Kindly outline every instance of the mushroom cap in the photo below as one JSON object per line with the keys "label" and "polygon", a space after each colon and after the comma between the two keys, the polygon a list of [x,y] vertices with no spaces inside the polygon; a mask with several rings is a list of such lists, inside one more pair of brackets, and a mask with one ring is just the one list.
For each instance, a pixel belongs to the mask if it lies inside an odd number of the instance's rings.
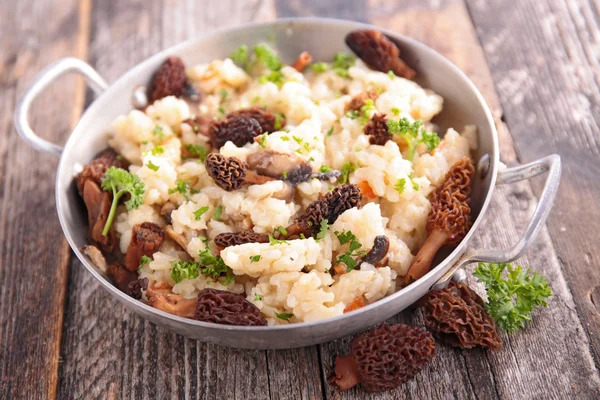
{"label": "mushroom cap", "polygon": [[[233,111],[226,116],[226,118],[237,118],[241,117],[252,118],[256,120],[260,125],[262,130],[261,134],[266,132],[271,133],[279,129],[275,129],[276,119],[274,114],[262,108],[258,107],[252,107],[248,108],[245,108]],[[284,127],[286,123],[285,117],[279,121],[281,126],[280,129]]]}
{"label": "mushroom cap", "polygon": [[[247,243],[260,243],[265,242],[265,235],[264,234],[260,234],[250,230],[247,230],[239,232],[227,232],[219,234],[214,238],[215,245],[221,248],[226,248],[231,246],[244,244]],[[266,240],[268,242],[268,237],[267,235]]]}
{"label": "mushroom cap", "polygon": [[427,222],[427,230],[429,234],[435,229],[441,230],[449,235],[446,245],[456,245],[466,234],[470,228],[470,217],[471,211],[470,206],[471,182],[474,176],[475,169],[469,157],[464,157],[455,163],[447,174],[444,181],[432,194],[431,203],[432,207]]}
{"label": "mushroom cap", "polygon": [[306,209],[304,214],[296,219],[296,223],[307,225],[313,229],[317,229],[323,219],[327,219],[329,224],[333,224],[343,212],[351,208],[360,206],[362,195],[358,186],[351,184],[344,184],[335,187],[333,191],[326,193],[322,198],[311,203]]}
{"label": "mushroom cap", "polygon": [[201,321],[217,323],[218,324],[246,326],[262,326],[267,325],[267,321],[256,306],[248,301],[244,296],[227,291],[205,288],[198,295],[195,318]]}
{"label": "mushroom cap", "polygon": [[375,328],[354,339],[351,346],[354,359],[357,365],[363,387],[369,392],[389,390],[401,385],[414,377],[432,358],[435,352],[435,345],[434,340],[430,333],[421,328],[399,324],[389,325],[385,324]]}
{"label": "mushroom cap", "polygon": [[183,94],[187,84],[187,78],[185,74],[185,66],[180,57],[169,57],[156,71],[152,77],[148,90],[148,97],[151,103],[157,100],[171,95],[179,97]]}
{"label": "mushroom cap", "polygon": [[256,119],[248,117],[231,117],[220,121],[211,121],[208,132],[213,146],[218,149],[223,146],[226,142],[230,141],[239,147],[241,147],[253,141],[254,137],[261,135],[263,131],[259,123]]}
{"label": "mushroom cap", "polygon": [[394,42],[393,42],[380,32],[376,30],[360,30],[349,33],[346,37],[346,43],[358,57],[362,59],[370,68],[382,72],[392,71],[397,75],[409,79],[415,78],[416,73],[399,58],[400,51]]}
{"label": "mushroom cap", "polygon": [[483,306],[483,301],[480,296],[465,284],[456,284],[451,282],[449,286],[442,290],[431,292],[423,309],[424,318],[426,327],[440,340],[455,347],[466,348],[472,348],[478,346],[494,349],[502,348],[502,342],[497,332],[494,320],[486,311]]}
{"label": "mushroom cap", "polygon": [[156,252],[163,242],[165,234],[162,228],[157,224],[149,222],[143,222],[145,223],[135,225],[132,230],[131,240],[126,253],[125,260],[125,267],[131,271],[136,271],[139,267],[141,256],[150,256],[155,252]]}
{"label": "mushroom cap", "polygon": [[370,144],[379,145],[385,145],[387,141],[392,140],[392,135],[388,131],[386,115],[377,113],[373,115],[371,119],[367,124],[364,129],[364,134],[369,136],[369,140]]}
{"label": "mushroom cap", "polygon": [[351,110],[359,111],[364,105],[367,100],[371,100],[375,101],[379,97],[379,93],[374,89],[369,90],[361,92],[351,98],[351,100],[345,105],[344,109],[345,113]]}
{"label": "mushroom cap", "polygon": [[235,157],[227,157],[217,153],[209,153],[205,160],[205,166],[208,174],[218,186],[227,191],[231,191],[239,189],[244,182],[246,176],[247,164]]}

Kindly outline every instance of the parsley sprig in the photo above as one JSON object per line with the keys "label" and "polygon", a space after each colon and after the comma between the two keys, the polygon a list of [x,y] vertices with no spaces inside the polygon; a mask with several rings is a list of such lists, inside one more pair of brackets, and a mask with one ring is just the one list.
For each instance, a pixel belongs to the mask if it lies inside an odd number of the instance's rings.
{"label": "parsley sprig", "polygon": [[137,209],[142,205],[145,192],[145,185],[137,175],[130,173],[123,169],[112,166],[106,172],[101,182],[101,186],[104,191],[112,191],[113,198],[109,214],[102,233],[103,236],[107,236],[115,216],[116,211],[119,201],[127,193],[131,196],[125,203],[127,210]]}
{"label": "parsley sprig", "polygon": [[[532,275],[528,269],[524,269],[520,266],[513,268],[512,264],[495,264],[479,263],[473,275],[485,284],[488,300],[485,307],[489,314],[493,317],[497,324],[508,332],[514,331],[523,327],[525,323],[531,320],[531,313],[536,306],[547,306],[547,300],[552,294],[547,280],[535,271]],[[504,270],[507,270],[506,278],[503,278]]]}
{"label": "parsley sprig", "polygon": [[434,132],[429,132],[423,128],[423,122],[419,120],[411,123],[407,118],[403,117],[397,121],[389,119],[387,122],[388,131],[392,134],[398,135],[406,141],[408,146],[408,160],[412,161],[414,157],[418,144],[423,143],[426,145],[428,151],[431,151],[437,147],[440,142],[440,137]]}
{"label": "parsley sprig", "polygon": [[195,279],[201,273],[207,277],[217,281],[219,277],[224,275],[225,279],[220,282],[226,286],[233,282],[234,278],[232,270],[224,262],[220,256],[214,256],[208,247],[199,252],[199,262],[193,261],[183,261],[179,260],[171,262],[171,277],[175,283],[179,283],[184,279]]}
{"label": "parsley sprig", "polygon": [[358,243],[356,236],[350,231],[345,231],[341,232],[336,231],[334,233],[337,237],[341,245],[349,243],[348,250],[343,254],[338,257],[335,263],[344,263],[346,266],[346,272],[349,272],[355,268],[359,264],[354,258],[365,255],[366,251],[362,250],[358,250],[363,246],[359,241]]}

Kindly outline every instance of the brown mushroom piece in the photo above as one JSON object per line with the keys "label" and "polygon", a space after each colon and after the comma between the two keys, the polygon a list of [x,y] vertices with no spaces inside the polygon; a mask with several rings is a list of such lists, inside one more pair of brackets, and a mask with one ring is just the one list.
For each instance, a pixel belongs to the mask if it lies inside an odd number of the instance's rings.
{"label": "brown mushroom piece", "polygon": [[379,92],[373,89],[361,92],[356,95],[346,104],[344,108],[344,113],[352,110],[359,111],[364,106],[366,101],[369,100],[375,101],[379,96]]}
{"label": "brown mushroom piece", "polygon": [[148,98],[151,103],[159,99],[169,96],[174,96],[179,97],[186,93],[186,90],[188,86],[187,78],[185,72],[185,66],[181,58],[173,56],[164,61],[152,76],[148,89]]}
{"label": "brown mushroom piece", "polygon": [[248,326],[262,326],[267,325],[267,321],[262,315],[259,309],[242,295],[226,291],[205,288],[198,294],[195,318],[201,321],[227,325]]}
{"label": "brown mushroom piece", "polygon": [[284,180],[295,186],[310,179],[315,178],[322,180],[328,180],[337,178],[342,174],[338,171],[330,171],[326,173],[313,173],[311,165],[296,155],[284,154],[269,150],[249,154],[247,161],[249,169],[253,170],[262,175]]}
{"label": "brown mushroom piece", "polygon": [[165,229],[165,232],[168,237],[169,238],[175,242],[179,247],[185,251],[187,251],[187,246],[188,242],[184,236],[178,233],[173,229],[172,225],[168,225]]}
{"label": "brown mushroom piece", "polygon": [[297,58],[293,64],[292,65],[293,68],[302,73],[306,68],[312,61],[312,56],[308,53],[309,52],[303,51]]}
{"label": "brown mushroom piece", "polygon": [[105,252],[111,252],[114,248],[116,241],[114,226],[112,226],[109,232],[105,237],[102,233],[107,220],[112,202],[112,196],[109,192],[105,192],[101,190],[99,185],[91,179],[87,179],[83,186],[83,200],[86,206],[88,213],[88,218],[89,234],[93,241],[97,243]]}
{"label": "brown mushroom piece", "polygon": [[315,201],[308,206],[303,214],[296,219],[294,223],[286,228],[288,236],[303,234],[306,235],[311,235],[318,231],[321,221],[327,219],[329,224],[333,224],[342,213],[347,210],[360,205],[362,195],[358,186],[351,184],[338,185],[333,191],[327,193],[321,198]]}
{"label": "brown mushroom piece", "polygon": [[404,283],[408,284],[419,279],[429,271],[432,262],[439,249],[445,245],[456,245],[464,238],[470,227],[470,204],[471,184],[475,170],[470,157],[464,157],[454,164],[446,175],[443,183],[432,193],[431,204],[432,208],[428,216],[427,227],[428,237],[413,261],[404,279]]}
{"label": "brown mushroom piece", "polygon": [[148,286],[148,278],[143,278],[141,279],[137,279],[133,281],[129,282],[126,293],[135,299],[140,300],[142,297],[142,290],[147,290]]}
{"label": "brown mushroom piece", "polygon": [[345,42],[353,51],[356,55],[360,58],[372,69],[382,72],[392,71],[396,75],[409,79],[415,78],[416,72],[405,63],[400,57],[400,51],[396,44],[379,31],[366,29],[351,32],[346,37]]}
{"label": "brown mushroom piece", "polygon": [[366,263],[373,265],[375,265],[380,261],[385,258],[389,250],[390,243],[388,238],[384,235],[380,235],[375,237],[373,247],[369,251],[362,259],[359,264]]}
{"label": "brown mushroom piece", "polygon": [[484,307],[484,303],[480,296],[465,284],[458,284],[451,282],[445,289],[431,292],[423,308],[424,321],[427,328],[440,340],[452,346],[467,349],[478,346],[493,349],[500,349],[503,344],[498,334],[494,320],[487,312]]}
{"label": "brown mushroom piece", "polygon": [[269,243],[269,238],[267,234],[261,234],[248,230],[245,231],[237,232],[228,232],[219,234],[214,238],[214,242],[217,247],[222,248],[249,243]]}
{"label": "brown mushroom piece", "polygon": [[135,271],[139,268],[140,260],[142,256],[152,256],[158,249],[164,240],[164,232],[161,227],[154,223],[148,222],[144,222],[144,223],[136,225],[132,228],[132,233],[131,240],[126,253],[125,260],[125,265],[128,270]]}
{"label": "brown mushroom piece", "polygon": [[417,375],[432,358],[435,352],[435,342],[430,333],[421,328],[398,324],[392,325],[382,325],[364,333],[351,342],[351,354],[336,358],[334,374],[330,378],[330,383],[335,385],[341,390],[346,390],[360,383],[369,392],[385,391],[395,388],[405,383]]}
{"label": "brown mushroom piece", "polygon": [[374,114],[370,120],[367,124],[364,129],[364,134],[369,136],[369,140],[370,144],[375,145],[379,145],[383,146],[390,140],[392,140],[392,134],[388,131],[386,115],[378,113],[379,114]]}
{"label": "brown mushroom piece", "polygon": [[208,133],[213,147],[218,149],[230,141],[237,146],[241,147],[248,143],[252,142],[255,137],[262,135],[263,131],[261,125],[255,118],[247,117],[230,117],[220,121],[211,121],[209,126]]}
{"label": "brown mushroom piece", "polygon": [[162,311],[175,315],[187,318],[194,318],[196,310],[197,299],[187,299],[180,295],[169,293],[165,293],[149,288],[147,289],[146,294],[149,304],[153,307]]}
{"label": "brown mushroom piece", "polygon": [[137,273],[128,270],[122,265],[118,263],[115,263],[108,266],[106,271],[107,275],[111,277],[114,281],[117,288],[123,292],[128,293],[129,288],[129,284],[137,279]]}
{"label": "brown mushroom piece", "polygon": [[101,251],[95,246],[91,245],[86,245],[80,248],[83,253],[89,257],[93,264],[97,266],[100,270],[106,272],[107,270],[107,263],[105,258]]}
{"label": "brown mushroom piece", "polygon": [[280,115],[279,118],[269,111],[263,108],[257,107],[250,107],[233,111],[226,115],[226,119],[243,117],[255,119],[259,124],[263,133],[271,133],[282,129],[286,124],[286,119]]}
{"label": "brown mushroom piece", "polygon": [[208,137],[209,137],[209,131],[211,120],[208,118],[201,116],[196,116],[193,118],[189,118],[181,122],[188,125],[189,125],[195,133]]}
{"label": "brown mushroom piece", "polygon": [[227,157],[217,153],[211,153],[207,155],[204,163],[208,174],[218,186],[227,191],[238,190],[244,184],[262,184],[276,179],[271,177],[259,175],[248,169],[248,164],[234,157]]}

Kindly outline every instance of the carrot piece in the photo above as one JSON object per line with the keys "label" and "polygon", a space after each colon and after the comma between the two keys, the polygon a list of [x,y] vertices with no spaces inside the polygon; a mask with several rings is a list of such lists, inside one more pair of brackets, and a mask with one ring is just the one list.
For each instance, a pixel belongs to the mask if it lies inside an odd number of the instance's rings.
{"label": "carrot piece", "polygon": [[363,307],[365,306],[365,301],[363,296],[361,295],[362,296],[358,296],[352,300],[352,302],[344,309],[344,313],[350,312]]}
{"label": "carrot piece", "polygon": [[358,183],[359,188],[362,194],[364,195],[369,199],[375,199],[377,196],[373,191],[371,187],[367,181],[362,181]]}

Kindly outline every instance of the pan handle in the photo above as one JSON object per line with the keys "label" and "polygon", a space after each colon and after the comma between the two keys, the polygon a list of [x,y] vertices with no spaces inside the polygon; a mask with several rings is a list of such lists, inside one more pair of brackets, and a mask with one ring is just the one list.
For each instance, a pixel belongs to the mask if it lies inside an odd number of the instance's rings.
{"label": "pan handle", "polygon": [[75,72],[83,76],[86,82],[96,95],[99,95],[107,89],[108,85],[104,79],[88,64],[76,58],[64,58],[51,64],[42,70],[35,78],[32,84],[25,92],[16,107],[14,115],[14,123],[19,136],[33,148],[40,151],[54,154],[60,156],[63,148],[59,145],[50,142],[38,136],[31,128],[29,121],[29,112],[31,104],[36,97],[54,81],[66,73]]}
{"label": "pan handle", "polygon": [[466,277],[463,267],[473,262],[506,263],[512,261],[520,257],[535,239],[543,226],[550,212],[558,190],[561,172],[561,160],[559,155],[554,154],[527,164],[505,169],[498,174],[497,185],[509,184],[529,179],[548,171],[548,176],[532,218],[525,232],[518,242],[511,249],[491,250],[468,250],[451,269],[447,272],[432,286],[431,291],[445,288],[451,279],[457,282],[462,282]]}

